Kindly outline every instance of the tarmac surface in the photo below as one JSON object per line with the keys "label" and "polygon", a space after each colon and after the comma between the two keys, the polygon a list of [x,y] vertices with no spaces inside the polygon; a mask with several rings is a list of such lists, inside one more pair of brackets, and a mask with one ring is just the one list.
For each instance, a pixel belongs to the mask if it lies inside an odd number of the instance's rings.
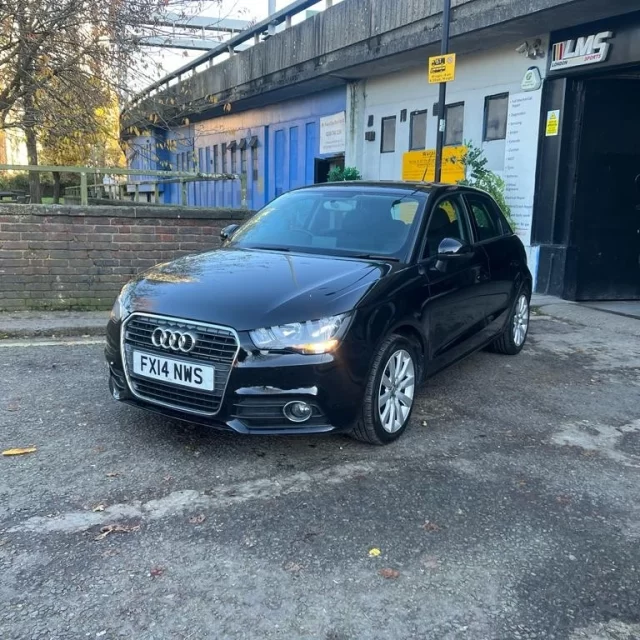
{"label": "tarmac surface", "polygon": [[429,381],[421,391],[410,429],[397,444],[383,448],[368,447],[342,436],[288,438],[244,437],[184,425],[114,403],[107,392],[107,372],[100,338],[31,338],[0,341],[0,450],[34,445],[35,453],[0,459],[0,636],[3,640],[96,638],[181,639],[488,639],[638,640],[640,631],[640,324],[637,320],[551,300],[538,300],[529,343],[517,358],[481,352]]}

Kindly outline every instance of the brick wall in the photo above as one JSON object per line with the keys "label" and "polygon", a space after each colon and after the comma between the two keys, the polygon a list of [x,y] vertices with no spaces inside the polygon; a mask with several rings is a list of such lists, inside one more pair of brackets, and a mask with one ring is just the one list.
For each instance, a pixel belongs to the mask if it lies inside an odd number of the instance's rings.
{"label": "brick wall", "polygon": [[91,207],[0,204],[0,310],[41,309],[106,309],[110,307],[121,286],[135,274],[153,265],[182,255],[204,251],[219,246],[219,232],[224,226],[242,221],[249,213],[243,210],[223,209],[200,210],[178,207]]}

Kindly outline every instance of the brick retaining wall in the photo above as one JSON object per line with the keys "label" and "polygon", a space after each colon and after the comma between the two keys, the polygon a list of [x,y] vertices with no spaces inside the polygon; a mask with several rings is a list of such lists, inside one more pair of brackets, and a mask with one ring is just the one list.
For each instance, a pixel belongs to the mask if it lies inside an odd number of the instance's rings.
{"label": "brick retaining wall", "polygon": [[0,311],[28,309],[105,309],[110,307],[121,286],[132,276],[153,265],[182,255],[204,251],[219,246],[219,231],[226,226],[243,220],[249,213],[243,210],[231,209],[198,209],[148,206],[138,207],[91,207],[0,204]]}

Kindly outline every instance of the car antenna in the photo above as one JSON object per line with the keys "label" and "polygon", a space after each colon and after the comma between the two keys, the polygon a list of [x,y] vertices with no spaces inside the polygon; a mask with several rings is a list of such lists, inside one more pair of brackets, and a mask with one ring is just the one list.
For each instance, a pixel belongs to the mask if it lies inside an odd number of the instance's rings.
{"label": "car antenna", "polygon": [[[429,166],[429,165],[428,161],[425,165],[425,169],[423,173],[422,177],[420,181],[420,185],[425,184],[427,184],[425,180]],[[407,196],[403,196],[398,202],[397,200],[398,203],[405,199],[406,198],[410,198],[414,195],[419,191],[420,191],[420,187],[418,187]]]}

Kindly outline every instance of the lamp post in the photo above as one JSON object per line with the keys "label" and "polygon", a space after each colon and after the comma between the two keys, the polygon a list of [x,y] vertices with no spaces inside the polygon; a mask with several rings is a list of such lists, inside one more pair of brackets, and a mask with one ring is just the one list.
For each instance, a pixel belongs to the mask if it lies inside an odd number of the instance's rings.
{"label": "lamp post", "polygon": [[[435,182],[440,182],[442,171],[442,157],[445,135],[445,130],[446,122],[445,118],[446,100],[446,82],[439,82],[439,89],[438,116],[438,126],[436,146],[435,169]],[[449,53],[450,16],[451,8],[451,0],[443,0],[442,36],[441,45],[441,55],[444,56]]]}

